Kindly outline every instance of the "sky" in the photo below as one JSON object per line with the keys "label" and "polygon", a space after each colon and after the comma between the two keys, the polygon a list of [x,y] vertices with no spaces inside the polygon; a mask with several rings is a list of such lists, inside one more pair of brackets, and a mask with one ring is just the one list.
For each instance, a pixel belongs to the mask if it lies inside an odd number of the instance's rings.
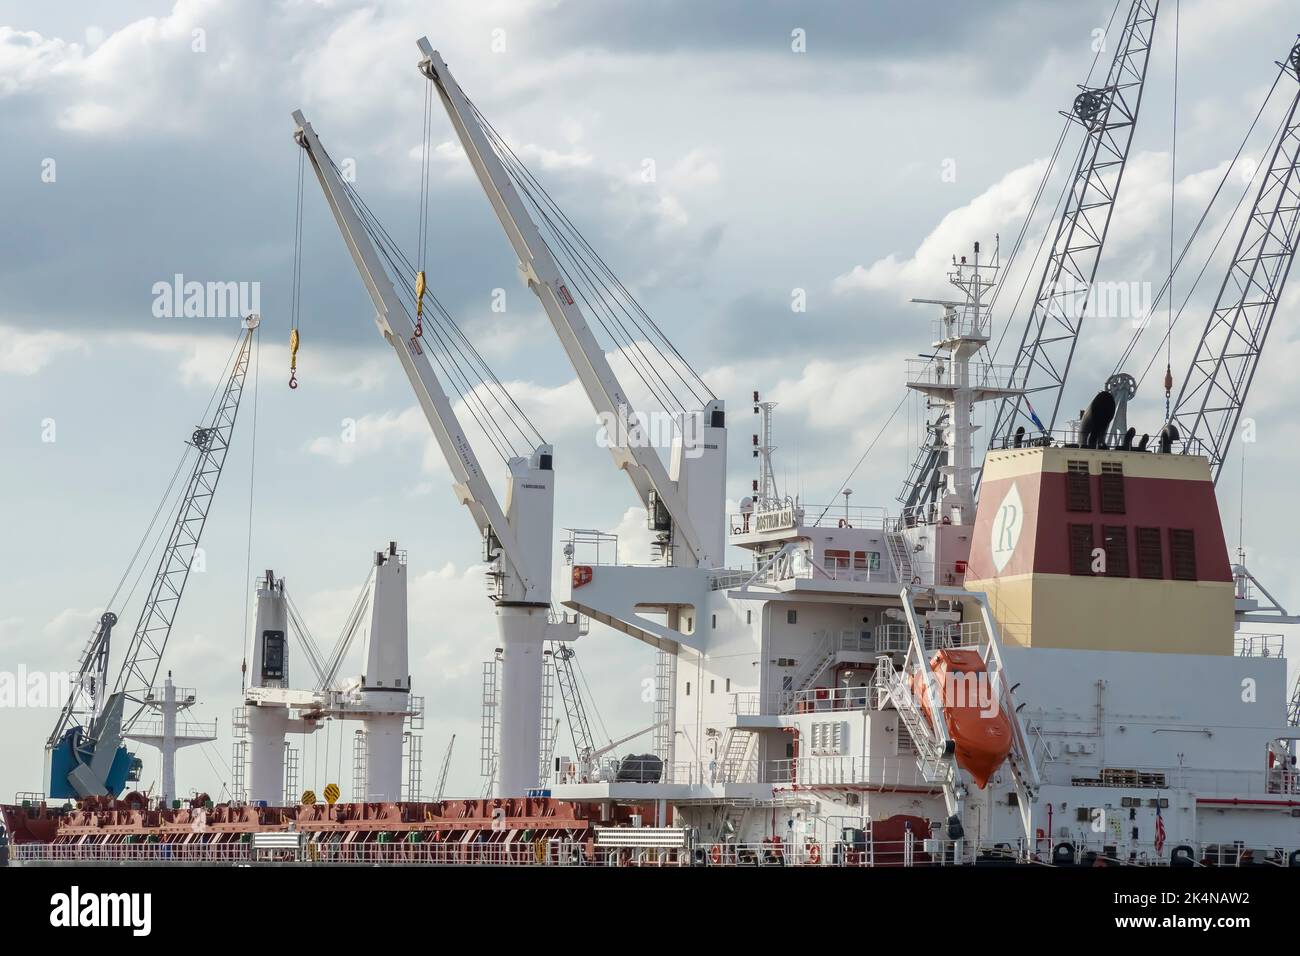
{"label": "sky", "polygon": [[[904,360],[928,349],[932,310],[908,299],[949,297],[944,266],[978,242],[1010,252],[1115,4],[990,0],[977,8],[950,2],[712,2],[245,0],[70,0],[56,4],[0,0],[0,672],[70,669],[134,553],[239,333],[235,316],[160,316],[156,284],[183,280],[255,285],[263,318],[236,435],[165,660],[178,685],[197,688],[196,718],[218,721],[220,740],[181,752],[180,788],[225,796],[253,579],[269,568],[282,575],[318,644],[332,646],[378,548],[393,539],[409,553],[412,674],[427,709],[423,743],[426,793],[451,734],[456,734],[447,794],[478,794],[479,670],[497,641],[474,529],[389,347],[314,180],[303,193],[297,390],[287,388],[299,158],[289,113],[301,107],[335,160],[350,160],[356,188],[410,255],[418,244],[424,90],[414,41],[427,34],[463,87],[731,412],[729,501],[739,500],[755,475],[749,445],[751,390],[774,402],[779,487],[819,506],[851,482],[854,503],[892,508],[920,433],[921,407],[903,400]],[[1163,0],[1136,136],[1098,279],[1161,285],[1172,233],[1180,248],[1226,171],[1226,185],[1174,286],[1181,302],[1203,261],[1209,263],[1173,331],[1172,368],[1186,369],[1240,226],[1229,217],[1291,95],[1277,92],[1235,165],[1231,161],[1296,35],[1284,0]],[[556,529],[583,528],[619,533],[622,560],[648,560],[644,512],[600,444],[596,420],[535,297],[520,283],[514,258],[441,108],[432,112],[427,270],[431,287],[556,452]],[[1257,441],[1237,443],[1218,488],[1229,546],[1245,543],[1250,566],[1284,604],[1300,605],[1292,525],[1273,509],[1291,497],[1297,444],[1297,285],[1284,296],[1247,410]],[[653,675],[653,650],[597,625],[576,647],[603,737],[618,737],[652,722],[641,684]],[[0,711],[0,797],[42,789],[42,744],[58,711],[26,705]],[[1082,407],[1109,374],[1135,326],[1132,315],[1088,320],[1062,407]],[[1030,225],[993,317],[1009,363],[1038,277],[1030,255],[1051,220],[1046,204]],[[1161,311],[1127,369],[1144,378],[1129,421],[1154,433],[1163,417]],[[304,785],[351,784],[350,753],[339,733],[303,744]],[[1045,203],[1059,195],[1067,161],[1050,174]],[[1174,121],[1174,16],[1178,24],[1177,133]],[[145,749],[144,785],[157,781],[157,758]]]}

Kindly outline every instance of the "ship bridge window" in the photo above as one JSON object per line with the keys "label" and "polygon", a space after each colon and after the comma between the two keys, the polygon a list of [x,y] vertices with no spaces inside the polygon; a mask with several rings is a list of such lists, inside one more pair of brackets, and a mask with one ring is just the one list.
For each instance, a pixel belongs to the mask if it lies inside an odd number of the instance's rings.
{"label": "ship bridge window", "polygon": [[1092,511],[1090,478],[1087,461],[1070,461],[1067,466],[1066,485],[1066,510],[1073,512],[1087,512]]}
{"label": "ship bridge window", "polygon": [[879,571],[880,567],[880,562],[881,556],[879,552],[874,551],[866,552],[857,550],[854,554],[854,569],[859,570]]}
{"label": "ship bridge window", "polygon": [[1103,526],[1102,533],[1102,544],[1106,560],[1105,575],[1113,577],[1129,577],[1130,571],[1129,562],[1127,526]]}
{"label": "ship bridge window", "polygon": [[1070,573],[1074,575],[1088,575],[1092,573],[1093,526],[1089,524],[1069,524],[1069,555]]}
{"label": "ship bridge window", "polygon": [[1148,528],[1138,527],[1136,533],[1137,571],[1138,577],[1146,579],[1163,579],[1164,575],[1161,535],[1159,528]]}
{"label": "ship bridge window", "polygon": [[1197,580],[1194,532],[1189,529],[1169,529],[1169,537],[1172,577],[1176,580]]}
{"label": "ship bridge window", "polygon": [[827,548],[823,552],[824,560],[827,570],[832,571],[845,571],[849,569],[850,565],[850,552],[847,550]]}

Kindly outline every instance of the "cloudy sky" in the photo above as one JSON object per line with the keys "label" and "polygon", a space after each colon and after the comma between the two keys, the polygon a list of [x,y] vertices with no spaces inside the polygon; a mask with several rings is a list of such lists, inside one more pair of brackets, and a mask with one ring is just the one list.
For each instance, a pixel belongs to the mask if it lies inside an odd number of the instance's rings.
{"label": "cloudy sky", "polygon": [[[305,197],[298,391],[286,388],[298,155],[288,114],[302,107],[334,158],[354,161],[357,187],[410,254],[417,243],[423,92],[414,41],[426,33],[472,97],[732,411],[730,497],[742,496],[750,481],[748,393],[776,400],[781,488],[818,505],[834,496],[869,443],[881,437],[852,480],[856,503],[892,506],[918,433],[919,408],[909,403],[882,429],[900,400],[904,359],[926,349],[931,312],[907,299],[947,296],[942,267],[977,241],[1010,249],[1114,3],[988,0],[976,14],[959,2],[711,2],[243,0],[0,1],[0,670],[69,668],[127,565],[238,332],[232,318],[159,318],[153,285],[174,280],[258,283],[263,320],[256,371],[205,539],[206,569],[192,579],[166,658],[179,684],[199,688],[201,716],[220,720],[222,740],[181,756],[181,787],[221,794],[229,778],[229,712],[238,702],[250,577],[269,567],[284,575],[318,642],[331,645],[366,574],[370,552],[392,538],[410,552],[413,678],[427,699],[426,790],[450,733],[459,735],[449,791],[477,793],[478,670],[496,642],[472,524],[449,492],[449,479],[313,180]],[[1160,285],[1168,266],[1171,175],[1179,246],[1225,171],[1229,180],[1177,282],[1179,302],[1221,230],[1229,230],[1175,332],[1174,374],[1186,366],[1238,227],[1226,220],[1292,93],[1277,93],[1235,168],[1229,163],[1296,33],[1284,0],[1164,0],[1135,144],[1099,278]],[[626,559],[646,561],[643,513],[597,440],[596,422],[535,299],[518,281],[515,262],[440,109],[434,111],[428,268],[431,285],[557,451],[557,526],[621,531]],[[1256,571],[1284,601],[1300,604],[1291,525],[1273,512],[1294,486],[1297,331],[1295,287],[1286,297],[1248,409],[1260,440],[1246,447],[1244,538]],[[654,672],[652,651],[599,627],[577,647],[596,707],[611,736],[650,723],[640,684]],[[0,715],[0,797],[40,788],[42,743],[56,712],[20,707]],[[1129,315],[1089,322],[1064,408],[1083,406],[1133,332]],[[304,784],[350,783],[350,756],[306,744]],[[1223,519],[1235,546],[1241,499],[1240,443],[1220,484]],[[1029,267],[1025,252],[994,318],[1014,346],[1027,314],[1011,303]],[[1156,366],[1129,417],[1154,432],[1163,413]],[[1180,20],[1177,167],[1171,172],[1174,8]],[[1155,356],[1164,314],[1135,350],[1135,374]],[[1040,213],[1024,243],[1032,251],[1048,222]],[[1048,204],[1060,193],[1060,168],[1046,190]]]}

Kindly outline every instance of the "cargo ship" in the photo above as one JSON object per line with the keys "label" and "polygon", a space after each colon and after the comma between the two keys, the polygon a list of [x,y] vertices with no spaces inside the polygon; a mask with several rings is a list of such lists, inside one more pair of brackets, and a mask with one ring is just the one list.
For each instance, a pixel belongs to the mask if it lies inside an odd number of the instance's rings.
{"label": "cargo ship", "polygon": [[[293,113],[293,139],[323,194],[391,346],[453,474],[453,489],[480,532],[500,640],[483,671],[482,794],[445,800],[446,757],[434,796],[422,797],[412,733],[424,716],[407,668],[406,553],[393,541],[374,553],[370,578],[349,619],[348,637],[364,632],[363,673],[340,679],[337,662],[289,659],[296,612],[274,570],[260,578],[234,749],[234,799],[131,793],[129,740],[146,736],[167,755],[180,746],[171,681],[154,692],[174,603],[161,624],[155,597],[178,596],[196,535],[174,534],[120,672],[112,679],[108,612],[84,652],[74,693],[50,739],[48,787],[3,807],[10,864],[660,866],[1300,866],[1299,685],[1289,689],[1281,634],[1253,631],[1297,622],[1228,548],[1215,489],[1293,260],[1300,220],[1300,43],[1276,67],[1284,110],[1234,256],[1186,375],[1165,374],[1165,414],[1142,422],[1138,378],[1120,369],[1092,387],[1066,383],[1137,119],[1159,2],[1134,0],[1117,30],[1107,77],[1084,86],[1065,118],[1081,139],[1020,345],[1011,363],[993,362],[994,305],[1005,268],[997,240],[973,236],[923,305],[926,353],[908,363],[901,383],[926,408],[925,437],[895,507],[858,506],[846,484],[823,506],[781,491],[774,466],[775,404],[751,393],[753,477],[735,506],[727,507],[728,412],[472,102],[427,39],[418,42],[428,115],[439,101],[593,408],[610,426],[610,454],[645,510],[654,548],[647,564],[626,563],[614,534],[574,528],[558,538],[551,518],[563,451],[545,442],[432,293],[420,255],[409,260],[332,159],[303,113]],[[652,722],[631,739],[603,742],[593,731],[573,663],[594,622],[656,660]],[[352,793],[300,794],[290,736],[357,721]],[[209,502],[234,425],[255,318],[249,318],[216,416],[195,433],[194,515]],[[644,439],[644,424],[595,329],[632,344],[631,367],[668,409],[681,408],[668,461]],[[508,445],[506,489],[498,498],[457,410]],[[152,709],[172,725],[146,735],[138,715]],[[972,416],[983,405],[996,425],[982,434]],[[574,747],[565,754],[557,737],[565,721]]]}

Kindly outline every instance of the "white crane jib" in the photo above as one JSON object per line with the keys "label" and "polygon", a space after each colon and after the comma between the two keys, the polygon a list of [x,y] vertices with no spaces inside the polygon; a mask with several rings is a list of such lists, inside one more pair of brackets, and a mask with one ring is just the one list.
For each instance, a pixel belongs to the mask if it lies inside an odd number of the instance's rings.
{"label": "white crane jib", "polygon": [[651,528],[672,533],[672,559],[677,563],[710,567],[724,563],[726,442],[724,402],[711,398],[702,410],[699,446],[687,449],[681,440],[674,441],[671,474],[644,435],[643,424],[579,307],[561,269],[468,100],[441,57],[424,37],[417,44],[423,56],[418,67],[436,88],[457,135],[519,261],[519,267],[526,282],[540,300],[593,407],[605,422],[623,425],[609,436],[611,453],[617,466],[627,473],[648,513]]}
{"label": "white crane jib", "polygon": [[[505,596],[508,601],[549,605],[551,540],[533,541],[527,552],[517,537],[517,530],[504,513],[428,357],[414,336],[415,326],[400,299],[330,157],[300,110],[291,114],[298,127],[295,138],[304,147],[346,243],[376,309],[375,322],[399,358],[453,476],[455,493],[472,515],[482,534],[492,536],[499,547],[506,576]],[[508,461],[510,490],[507,497],[514,511],[519,507],[514,489],[521,480],[533,491],[544,492],[549,506],[554,490],[550,480],[552,449],[550,445],[539,445],[529,460],[518,458]]]}
{"label": "white crane jib", "polygon": [[577,637],[576,621],[550,622],[554,492],[551,445],[539,443],[528,457],[509,457],[506,504],[503,511],[416,332],[416,325],[387,272],[373,238],[339,172],[301,111],[294,111],[295,139],[306,152],[376,310],[375,320],[386,341],[394,348],[452,473],[457,497],[470,511],[483,536],[502,648],[502,697],[498,795],[519,797],[537,784],[542,684],[542,651],[545,640],[571,640]]}

